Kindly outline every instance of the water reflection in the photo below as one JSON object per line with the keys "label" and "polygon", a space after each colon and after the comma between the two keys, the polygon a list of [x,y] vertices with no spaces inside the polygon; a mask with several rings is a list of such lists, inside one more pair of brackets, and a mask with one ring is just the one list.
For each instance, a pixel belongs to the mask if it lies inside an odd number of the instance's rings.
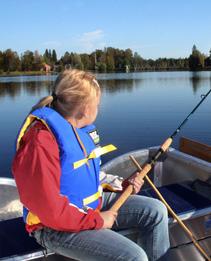
{"label": "water reflection", "polygon": [[191,72],[190,77],[191,78],[189,78],[192,85],[193,92],[196,93],[198,89],[202,88],[203,87],[207,87],[205,86],[210,87],[211,85],[211,77],[209,73],[209,72],[206,74],[202,74],[202,72]]}
{"label": "water reflection", "polygon": [[[8,96],[12,98],[16,96],[18,96],[22,93],[32,95],[40,95],[44,91],[48,94],[52,93],[52,89],[54,81],[30,81],[32,82],[26,81],[28,82],[0,82],[0,97]],[[129,92],[132,92],[134,88],[138,88],[142,85],[143,79],[121,79],[116,80],[114,79],[110,79],[108,80],[99,80],[100,85],[103,91],[107,92],[112,93],[123,91],[125,90]]]}
{"label": "water reflection", "polygon": [[101,89],[105,92],[113,93],[118,92],[125,90],[129,92],[132,92],[134,88],[136,88],[140,87],[143,81],[143,79],[110,79],[106,80],[99,80],[100,86],[101,84]]}
{"label": "water reflection", "polygon": [[40,82],[42,81],[34,81],[32,82],[10,82],[6,83],[4,82],[0,82],[0,98],[3,97],[7,96],[13,98],[17,96],[20,96],[21,93],[32,95],[39,95],[44,91],[48,94],[50,94],[52,89],[53,83],[53,81],[46,81]]}
{"label": "water reflection", "polygon": [[52,91],[53,82],[47,81],[43,82],[28,82],[26,85],[26,83],[22,85],[22,89],[23,89],[25,94],[34,95],[41,95],[41,92],[42,94],[44,90],[47,94],[49,94],[50,95]]}
{"label": "water reflection", "polygon": [[[100,114],[96,122],[102,137],[102,144],[113,143],[120,149],[103,159],[108,160],[113,157],[132,150],[158,145],[168,137],[186,115],[198,102],[198,97],[194,94],[200,89],[200,94],[206,93],[210,86],[211,72],[153,72],[118,74],[98,74],[97,76],[103,91],[102,105],[100,109]],[[14,154],[14,143],[16,136],[21,124],[33,105],[41,98],[51,93],[52,87],[55,80],[56,76],[48,76],[36,77],[22,77],[0,78],[0,147],[5,149],[0,150],[0,176],[11,176],[10,169],[12,158]],[[181,134],[204,143],[211,144],[211,125],[208,120],[211,114],[211,96],[200,108],[186,125]]]}
{"label": "water reflection", "polygon": [[14,98],[16,96],[20,95],[21,90],[20,86],[17,85],[21,85],[21,83],[17,84],[19,83],[12,83],[14,82],[6,83],[1,83],[0,81],[0,97],[3,97],[8,96],[12,98]]}

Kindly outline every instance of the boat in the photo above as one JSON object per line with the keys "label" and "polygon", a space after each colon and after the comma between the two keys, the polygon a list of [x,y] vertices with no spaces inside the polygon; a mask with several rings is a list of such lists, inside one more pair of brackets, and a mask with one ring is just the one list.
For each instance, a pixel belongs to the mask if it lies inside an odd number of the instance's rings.
{"label": "boat", "polygon": [[[208,255],[211,256],[211,147],[185,138],[180,141],[180,150],[170,148],[165,154],[157,163],[148,175],[168,203],[174,211],[192,232]],[[16,186],[14,180],[10,179],[0,178],[0,191],[10,191],[6,197],[4,205],[2,196],[1,194],[0,217],[0,260],[43,260],[44,255],[48,255],[48,260],[71,260],[55,254],[51,251],[46,250],[39,246],[25,231],[21,215],[21,205],[17,204],[19,200]],[[171,260],[174,261],[188,260],[195,261],[201,261],[205,260],[196,248],[190,238],[186,236],[183,230],[173,218],[169,215],[169,226],[171,247],[163,261]],[[121,176],[126,178],[136,171],[136,168],[128,156],[132,155],[142,165],[153,156],[159,147],[151,147],[130,152],[113,159],[102,166],[102,169],[107,173]],[[152,188],[145,182],[144,186],[141,190],[139,194],[151,197],[157,197]],[[136,229],[126,229],[118,232],[136,242],[137,234]],[[11,202],[15,203],[12,207]]]}

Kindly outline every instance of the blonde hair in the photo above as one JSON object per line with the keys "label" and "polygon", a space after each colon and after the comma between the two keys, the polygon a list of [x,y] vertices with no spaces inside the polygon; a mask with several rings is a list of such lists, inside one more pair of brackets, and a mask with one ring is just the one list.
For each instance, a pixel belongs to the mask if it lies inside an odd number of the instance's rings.
{"label": "blonde hair", "polygon": [[31,109],[34,110],[46,106],[52,107],[57,111],[64,117],[72,116],[74,112],[79,119],[84,107],[93,97],[98,95],[100,91],[100,87],[93,74],[79,70],[74,69],[72,70],[66,70],[59,75],[56,80],[54,85],[54,89],[52,95],[43,98]]}

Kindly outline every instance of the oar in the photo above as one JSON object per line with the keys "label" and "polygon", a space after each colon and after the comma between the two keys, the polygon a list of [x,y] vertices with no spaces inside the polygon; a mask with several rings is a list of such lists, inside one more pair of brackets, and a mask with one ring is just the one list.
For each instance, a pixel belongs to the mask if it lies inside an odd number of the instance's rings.
{"label": "oar", "polygon": [[[199,244],[197,240],[193,234],[187,227],[181,219],[176,214],[168,204],[163,197],[159,191],[155,186],[148,176],[146,174],[145,178],[149,184],[153,189],[157,195],[166,207],[167,208],[169,212],[178,223],[184,231],[189,238],[191,239],[195,246],[199,251],[205,258],[205,259],[210,261],[211,260],[209,256],[207,255],[205,251]],[[140,171],[142,171],[142,169],[140,165],[133,156],[130,156],[131,159],[138,169]]]}
{"label": "oar", "polygon": [[[207,95],[203,95],[201,100],[188,115],[173,133],[161,146],[155,154],[153,158],[147,163],[145,163],[143,168],[143,170],[139,164],[138,165],[139,173],[138,177],[140,180],[146,177],[146,178],[150,185],[153,185],[152,187],[155,191],[164,204],[166,205],[168,210],[171,209],[170,212],[173,216],[178,222],[178,223],[190,238],[193,242],[195,246],[206,260],[211,261],[211,259],[206,253],[201,246],[200,246],[190,230],[188,229],[182,221],[170,207],[167,203],[151,181],[147,176],[147,175],[152,168],[156,163],[162,154],[168,150],[173,141],[173,139],[180,131],[183,125],[187,122],[189,118],[196,110],[202,103],[211,92],[211,88],[206,94]],[[118,211],[119,209],[133,192],[133,186],[129,185],[124,191],[113,205],[110,210]],[[131,160],[135,163],[132,159],[131,157]]]}

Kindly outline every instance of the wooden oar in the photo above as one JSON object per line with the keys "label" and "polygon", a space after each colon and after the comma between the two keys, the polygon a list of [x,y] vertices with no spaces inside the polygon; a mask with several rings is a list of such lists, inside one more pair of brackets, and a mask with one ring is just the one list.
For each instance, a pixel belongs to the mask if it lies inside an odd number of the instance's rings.
{"label": "wooden oar", "polygon": [[[172,216],[178,223],[184,231],[189,238],[191,239],[195,246],[199,251],[205,259],[210,261],[211,259],[205,251],[199,244],[197,240],[193,234],[187,227],[181,219],[176,214],[168,204],[165,200],[162,195],[159,191],[155,186],[148,176],[146,174],[145,178],[149,184],[153,189],[159,198],[163,203],[165,205],[169,212]],[[133,156],[131,155],[130,157],[131,159],[138,169],[140,171],[142,170],[141,166],[139,164]]]}
{"label": "wooden oar", "polygon": [[[207,253],[205,251],[199,244],[197,240],[193,234],[187,227],[184,223],[176,214],[168,204],[163,197],[159,191],[147,175],[147,173],[151,170],[152,166],[149,164],[145,164],[143,169],[133,156],[131,154],[130,158],[136,166],[140,172],[138,176],[137,176],[141,181],[144,177],[163,203],[167,208],[169,212],[178,223],[190,239],[201,254],[207,261],[211,261],[211,259]],[[118,211],[119,209],[133,192],[133,186],[129,185],[117,200],[113,205],[110,210]],[[164,148],[167,150],[167,147]]]}

